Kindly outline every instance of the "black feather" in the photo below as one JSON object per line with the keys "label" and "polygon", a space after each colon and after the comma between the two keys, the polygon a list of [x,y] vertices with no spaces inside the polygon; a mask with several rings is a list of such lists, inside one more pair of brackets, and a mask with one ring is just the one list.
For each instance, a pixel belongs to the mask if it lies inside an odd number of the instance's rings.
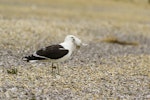
{"label": "black feather", "polygon": [[70,51],[64,48],[62,47],[64,46],[58,45],[52,45],[47,47],[46,47],[37,51],[36,53],[37,55],[52,59],[58,59],[63,57]]}
{"label": "black feather", "polygon": [[23,58],[23,60],[29,62],[31,60],[45,60],[47,58],[42,58],[34,56],[35,55],[29,55],[31,56],[27,56]]}
{"label": "black feather", "polygon": [[58,59],[63,57],[70,51],[66,49],[62,46],[60,45],[52,45],[41,49],[36,52],[36,55],[33,54],[29,56],[24,57],[23,60],[29,62],[31,60],[39,60],[54,59]]}

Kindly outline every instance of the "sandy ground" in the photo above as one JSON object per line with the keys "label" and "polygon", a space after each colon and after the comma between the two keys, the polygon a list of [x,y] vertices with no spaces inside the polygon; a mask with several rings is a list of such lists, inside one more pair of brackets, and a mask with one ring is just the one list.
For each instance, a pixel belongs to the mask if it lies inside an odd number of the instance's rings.
{"label": "sandy ground", "polygon": [[[0,100],[136,100],[146,100],[150,99],[150,17],[150,8],[148,4],[144,2],[132,2],[117,0],[95,0],[88,2],[84,0],[62,0],[61,2],[57,0],[32,0],[28,1],[24,0],[15,0],[11,1],[7,0],[1,0],[0,3]],[[88,46],[79,48],[81,49],[75,52],[69,60],[63,63],[60,63],[60,75],[53,77],[51,73],[51,62],[45,62],[29,63],[22,61],[22,57],[29,54],[42,47],[61,42],[67,34],[72,34],[77,36],[83,40]],[[115,40],[114,39],[125,44],[121,44],[110,40]]]}

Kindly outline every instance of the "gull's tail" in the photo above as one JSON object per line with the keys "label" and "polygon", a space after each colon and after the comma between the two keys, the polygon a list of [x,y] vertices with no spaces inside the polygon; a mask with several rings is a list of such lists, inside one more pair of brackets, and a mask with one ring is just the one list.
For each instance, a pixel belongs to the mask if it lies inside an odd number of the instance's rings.
{"label": "gull's tail", "polygon": [[22,58],[23,60],[28,62],[38,60],[44,60],[46,58],[35,57],[37,56],[31,55],[30,56],[26,56]]}

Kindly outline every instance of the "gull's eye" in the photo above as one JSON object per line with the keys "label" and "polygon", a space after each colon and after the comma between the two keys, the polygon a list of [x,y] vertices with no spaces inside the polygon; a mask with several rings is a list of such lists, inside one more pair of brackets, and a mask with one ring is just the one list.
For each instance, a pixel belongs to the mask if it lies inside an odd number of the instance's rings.
{"label": "gull's eye", "polygon": [[75,40],[75,38],[73,37],[71,37],[74,42]]}

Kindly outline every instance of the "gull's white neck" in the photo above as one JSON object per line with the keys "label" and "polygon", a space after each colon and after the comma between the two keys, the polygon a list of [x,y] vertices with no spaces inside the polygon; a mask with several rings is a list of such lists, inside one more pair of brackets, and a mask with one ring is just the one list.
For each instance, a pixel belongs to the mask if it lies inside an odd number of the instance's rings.
{"label": "gull's white neck", "polygon": [[67,49],[72,53],[75,49],[75,45],[76,44],[72,43],[72,41],[65,41],[62,43],[59,44],[61,45],[66,49]]}

